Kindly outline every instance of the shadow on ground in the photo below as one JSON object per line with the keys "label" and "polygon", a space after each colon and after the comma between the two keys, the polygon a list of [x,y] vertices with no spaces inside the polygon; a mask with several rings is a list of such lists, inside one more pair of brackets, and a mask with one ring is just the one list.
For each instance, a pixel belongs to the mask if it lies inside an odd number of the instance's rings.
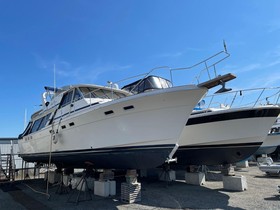
{"label": "shadow on ground", "polygon": [[[120,201],[120,183],[117,184],[117,195],[113,197],[105,198],[93,195],[91,192],[92,200],[88,197],[83,201],[76,204],[76,200],[78,191],[72,193],[70,203],[69,198],[70,194],[56,194],[58,186],[53,186],[49,188],[50,195],[51,195],[50,199],[45,195],[32,191],[35,190],[41,192],[46,192],[45,182],[42,180],[34,180],[31,182],[23,183],[19,183],[15,186],[14,190],[6,191],[10,194],[14,201],[19,203],[27,209],[37,209],[41,210],[50,209],[57,209],[55,210],[65,209],[69,210],[74,209],[154,209],[159,209],[163,208],[172,209],[241,209],[239,208],[234,208],[229,206],[229,196],[218,190],[209,189],[203,186],[195,186],[189,185],[183,182],[173,182],[168,185],[164,182],[156,181],[157,182],[142,181],[141,202],[130,204],[125,204]],[[80,199],[85,198],[82,192]]]}
{"label": "shadow on ground", "polygon": [[239,208],[233,208],[228,205],[229,196],[220,192],[216,190],[209,189],[203,186],[194,186],[186,184],[182,182],[174,182],[166,187],[163,182],[155,182],[157,183],[146,184],[142,192],[142,199],[141,204],[147,206],[161,208],[180,209],[184,209],[188,208],[193,209],[241,209]]}

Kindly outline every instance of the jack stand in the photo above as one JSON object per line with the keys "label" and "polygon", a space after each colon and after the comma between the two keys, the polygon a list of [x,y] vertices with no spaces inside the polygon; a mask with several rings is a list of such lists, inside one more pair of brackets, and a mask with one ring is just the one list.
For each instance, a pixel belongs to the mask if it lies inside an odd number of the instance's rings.
{"label": "jack stand", "polygon": [[223,188],[227,190],[238,191],[242,191],[247,190],[247,184],[246,177],[241,175],[242,176],[236,176],[234,170],[233,166],[230,164],[226,164],[228,165],[223,165],[223,167],[221,170],[221,171],[223,175]]}
{"label": "jack stand", "polygon": [[232,165],[233,164],[224,164],[226,165],[222,165],[221,173],[225,176],[234,176],[235,174],[234,169]]}
{"label": "jack stand", "polygon": [[[75,194],[76,190],[74,190],[71,191],[69,196],[67,202],[74,203],[77,205],[79,202],[83,201],[87,201],[92,200],[92,196],[90,190],[88,186],[87,179],[88,175],[92,172],[86,169],[83,173],[83,174],[77,185],[76,189],[80,186],[80,190],[78,190],[78,195],[76,197],[75,201],[71,201],[72,196]],[[83,190],[83,187],[85,187],[84,190],[83,195],[84,193],[84,199],[80,199],[81,195],[81,191]]]}
{"label": "jack stand", "polygon": [[205,165],[198,166],[194,165],[189,165],[187,169],[185,175],[185,181],[187,184],[196,185],[204,185],[205,183],[205,175],[208,169]]}
{"label": "jack stand", "polygon": [[175,171],[174,171],[170,169],[170,165],[169,164],[165,164],[163,167],[162,171],[159,174],[159,179],[166,182],[166,186],[168,187],[171,182],[175,180],[176,180],[176,176]]}
{"label": "jack stand", "polygon": [[[55,193],[58,194],[68,194],[70,192],[68,176],[66,176],[61,170],[61,177],[60,182],[57,189]],[[63,179],[66,177],[66,180]],[[65,181],[66,183],[63,182]]]}

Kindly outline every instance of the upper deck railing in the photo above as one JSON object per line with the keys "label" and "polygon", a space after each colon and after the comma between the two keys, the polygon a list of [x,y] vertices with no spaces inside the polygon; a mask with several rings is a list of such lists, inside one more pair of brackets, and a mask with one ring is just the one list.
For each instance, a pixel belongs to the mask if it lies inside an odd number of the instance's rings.
{"label": "upper deck railing", "polygon": [[267,87],[263,88],[259,88],[243,89],[215,94],[206,96],[203,100],[198,106],[199,106],[199,108],[230,108],[249,107],[253,107],[267,105],[279,105],[280,101],[280,87]]}
{"label": "upper deck railing", "polygon": [[[188,75],[184,75],[185,78],[190,78],[190,76],[194,75],[194,77],[189,84],[198,84],[214,78],[218,76],[217,69],[216,70],[217,65],[229,57],[230,55],[227,51],[225,46],[224,50],[221,51],[201,61],[190,66],[177,68],[172,68],[168,66],[162,66],[156,67],[145,73],[137,75],[123,79],[116,82],[113,84],[125,84],[130,83],[126,81],[132,81],[134,82],[138,80],[138,84],[139,84],[146,78],[151,75],[161,76],[166,79],[170,80],[174,87],[175,85],[175,73],[177,72],[188,71]],[[161,70],[165,71],[158,74],[154,74],[154,72],[159,70]],[[195,71],[195,69],[198,73],[189,74],[191,70]]]}
{"label": "upper deck railing", "polygon": [[[217,64],[221,63],[223,60],[227,59],[230,55],[226,50],[222,51],[221,51],[199,62],[193,65],[188,67],[174,68],[170,69],[171,78],[175,71],[190,70],[191,70],[197,67],[202,66],[202,68],[198,74],[195,78],[197,83],[198,84],[202,82],[201,79],[203,74],[205,74],[206,75],[206,79],[209,80],[214,78],[218,76],[216,68]],[[171,82],[173,80],[172,78]],[[218,60],[213,60],[216,59]]]}

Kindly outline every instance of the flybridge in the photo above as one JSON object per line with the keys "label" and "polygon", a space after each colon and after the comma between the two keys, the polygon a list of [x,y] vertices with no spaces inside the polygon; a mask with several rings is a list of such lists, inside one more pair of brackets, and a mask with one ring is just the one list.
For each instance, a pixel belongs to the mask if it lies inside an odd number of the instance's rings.
{"label": "flybridge", "polygon": [[[136,76],[121,80],[116,82],[116,84],[126,82],[126,84],[121,88],[134,94],[143,92],[148,91],[154,89],[158,89],[169,88],[173,86],[179,86],[175,82],[175,72],[182,72],[187,71],[187,78],[191,77],[190,70],[192,70],[192,74],[195,70],[198,70],[198,74],[194,76],[195,80],[190,84],[195,84],[200,87],[204,87],[208,89],[221,85],[222,87],[216,92],[219,93],[228,91],[232,90],[225,88],[226,82],[230,81],[236,78],[236,76],[230,73],[223,75],[218,74],[216,70],[217,64],[221,63],[223,60],[227,59],[230,55],[227,51],[224,44],[224,50],[217,53],[193,65],[185,67],[177,68],[172,68],[168,66],[162,66],[154,68],[145,74],[141,74]],[[162,69],[161,76],[153,76],[154,72]],[[127,81],[132,79],[135,81],[127,85]],[[140,78],[138,80],[135,78]]]}

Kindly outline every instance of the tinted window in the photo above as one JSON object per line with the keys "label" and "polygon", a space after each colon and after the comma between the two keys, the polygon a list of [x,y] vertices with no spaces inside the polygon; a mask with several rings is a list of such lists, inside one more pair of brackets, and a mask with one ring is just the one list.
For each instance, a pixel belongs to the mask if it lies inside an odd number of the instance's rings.
{"label": "tinted window", "polygon": [[36,120],[33,125],[31,130],[31,134],[32,133],[38,130],[40,126],[41,122],[43,118],[39,118],[41,119]]}
{"label": "tinted window", "polygon": [[44,117],[43,118],[39,127],[38,130],[40,130],[45,127],[48,121],[51,114],[50,112],[49,114]]}
{"label": "tinted window", "polygon": [[109,99],[113,99],[122,97],[126,96],[123,94],[117,93],[110,91],[112,90],[98,89],[90,87],[81,87],[79,88],[82,93],[85,99],[86,98],[96,98]]}
{"label": "tinted window", "polygon": [[63,96],[60,107],[66,106],[67,105],[71,103],[73,93],[73,89],[72,91],[68,92]]}
{"label": "tinted window", "polygon": [[86,98],[95,98],[96,96],[93,92],[93,88],[83,87],[81,87],[79,88],[82,93],[85,99]]}
{"label": "tinted window", "polygon": [[78,89],[75,89],[74,96],[74,97],[73,101],[77,101],[81,99],[82,97],[82,95]]}
{"label": "tinted window", "polygon": [[111,98],[112,93],[110,92],[112,91],[102,90],[101,89],[99,90],[94,91],[94,94],[97,95],[98,98],[102,98],[105,99]]}
{"label": "tinted window", "polygon": [[50,112],[49,114],[35,121],[33,125],[30,133],[36,132],[36,131],[40,130],[45,127],[48,121],[51,114]]}

